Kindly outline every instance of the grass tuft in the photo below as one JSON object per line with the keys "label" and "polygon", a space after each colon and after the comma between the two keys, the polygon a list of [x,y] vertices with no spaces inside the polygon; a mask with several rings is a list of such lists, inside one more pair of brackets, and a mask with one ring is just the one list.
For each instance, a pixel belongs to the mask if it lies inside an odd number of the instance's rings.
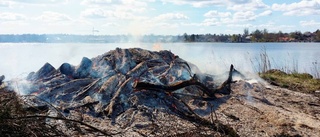
{"label": "grass tuft", "polygon": [[315,93],[315,91],[320,90],[320,79],[314,79],[313,76],[307,73],[296,73],[288,74],[280,70],[277,70],[273,69],[264,73],[260,73],[260,77],[264,79],[272,84],[285,88],[296,91],[306,93]]}

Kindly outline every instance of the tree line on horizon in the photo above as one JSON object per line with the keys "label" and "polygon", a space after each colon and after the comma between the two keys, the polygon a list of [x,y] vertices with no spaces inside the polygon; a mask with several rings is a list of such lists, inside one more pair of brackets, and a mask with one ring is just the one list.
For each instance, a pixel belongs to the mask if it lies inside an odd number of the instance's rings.
{"label": "tree line on horizon", "polygon": [[284,33],[280,31],[276,33],[272,32],[271,33],[266,29],[261,30],[257,29],[249,34],[249,29],[245,28],[243,34],[234,34],[230,35],[220,34],[221,35],[213,34],[207,34],[203,35],[193,34],[189,35],[185,33],[183,36],[185,42],[239,42],[237,43],[244,42],[320,42],[320,31],[319,29],[314,32],[306,32],[302,33],[301,31],[297,31],[288,33]]}
{"label": "tree line on horizon", "polygon": [[238,42],[236,43],[243,42],[320,42],[320,31],[319,29],[314,32],[305,32],[297,31],[288,33],[284,33],[280,31],[276,33],[270,32],[266,29],[261,30],[257,29],[249,34],[249,29],[245,28],[243,34],[189,34],[185,33],[182,35],[175,35],[177,36],[169,35],[154,35],[154,34],[139,36],[139,37],[131,35],[86,35],[64,34],[0,34],[0,43],[69,43],[104,43],[127,42],[137,42],[135,41],[144,42]]}

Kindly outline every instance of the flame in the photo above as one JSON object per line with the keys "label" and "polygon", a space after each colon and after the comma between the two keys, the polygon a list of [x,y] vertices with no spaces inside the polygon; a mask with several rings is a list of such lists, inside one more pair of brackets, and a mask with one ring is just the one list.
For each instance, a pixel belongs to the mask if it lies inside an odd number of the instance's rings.
{"label": "flame", "polygon": [[161,44],[159,43],[154,43],[152,47],[153,50],[158,51],[162,50],[163,49]]}

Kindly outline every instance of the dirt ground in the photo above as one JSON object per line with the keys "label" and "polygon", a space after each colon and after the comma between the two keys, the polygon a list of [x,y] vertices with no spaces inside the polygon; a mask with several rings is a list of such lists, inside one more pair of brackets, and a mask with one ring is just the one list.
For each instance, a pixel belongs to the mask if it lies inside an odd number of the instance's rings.
{"label": "dirt ground", "polygon": [[223,123],[229,125],[235,129],[240,136],[310,136],[315,137],[320,136],[320,99],[314,95],[301,93],[273,86],[267,86],[260,84],[250,84],[243,81],[235,83],[232,87],[233,93],[229,96],[221,97],[214,103],[218,105],[216,111],[218,119]]}

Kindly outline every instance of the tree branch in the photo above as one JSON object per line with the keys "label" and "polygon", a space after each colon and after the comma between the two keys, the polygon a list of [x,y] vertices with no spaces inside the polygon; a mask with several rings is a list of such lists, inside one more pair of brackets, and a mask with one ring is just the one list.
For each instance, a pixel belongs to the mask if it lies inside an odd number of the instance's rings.
{"label": "tree branch", "polygon": [[[231,89],[230,85],[232,82],[232,72],[235,71],[235,70],[232,64],[231,64],[230,68],[229,75],[228,79],[224,82],[216,89],[210,89],[200,82],[197,79],[196,75],[195,75],[189,80],[184,81],[175,83],[176,84],[168,85],[158,85],[150,83],[143,82],[139,82],[135,83],[134,88],[137,90],[146,90],[163,91],[171,93],[172,92],[176,90],[190,86],[196,86],[201,90],[208,96],[212,98],[216,98],[215,95],[215,93],[228,94],[230,94]],[[224,91],[226,86],[227,90],[226,88],[227,92]]]}

